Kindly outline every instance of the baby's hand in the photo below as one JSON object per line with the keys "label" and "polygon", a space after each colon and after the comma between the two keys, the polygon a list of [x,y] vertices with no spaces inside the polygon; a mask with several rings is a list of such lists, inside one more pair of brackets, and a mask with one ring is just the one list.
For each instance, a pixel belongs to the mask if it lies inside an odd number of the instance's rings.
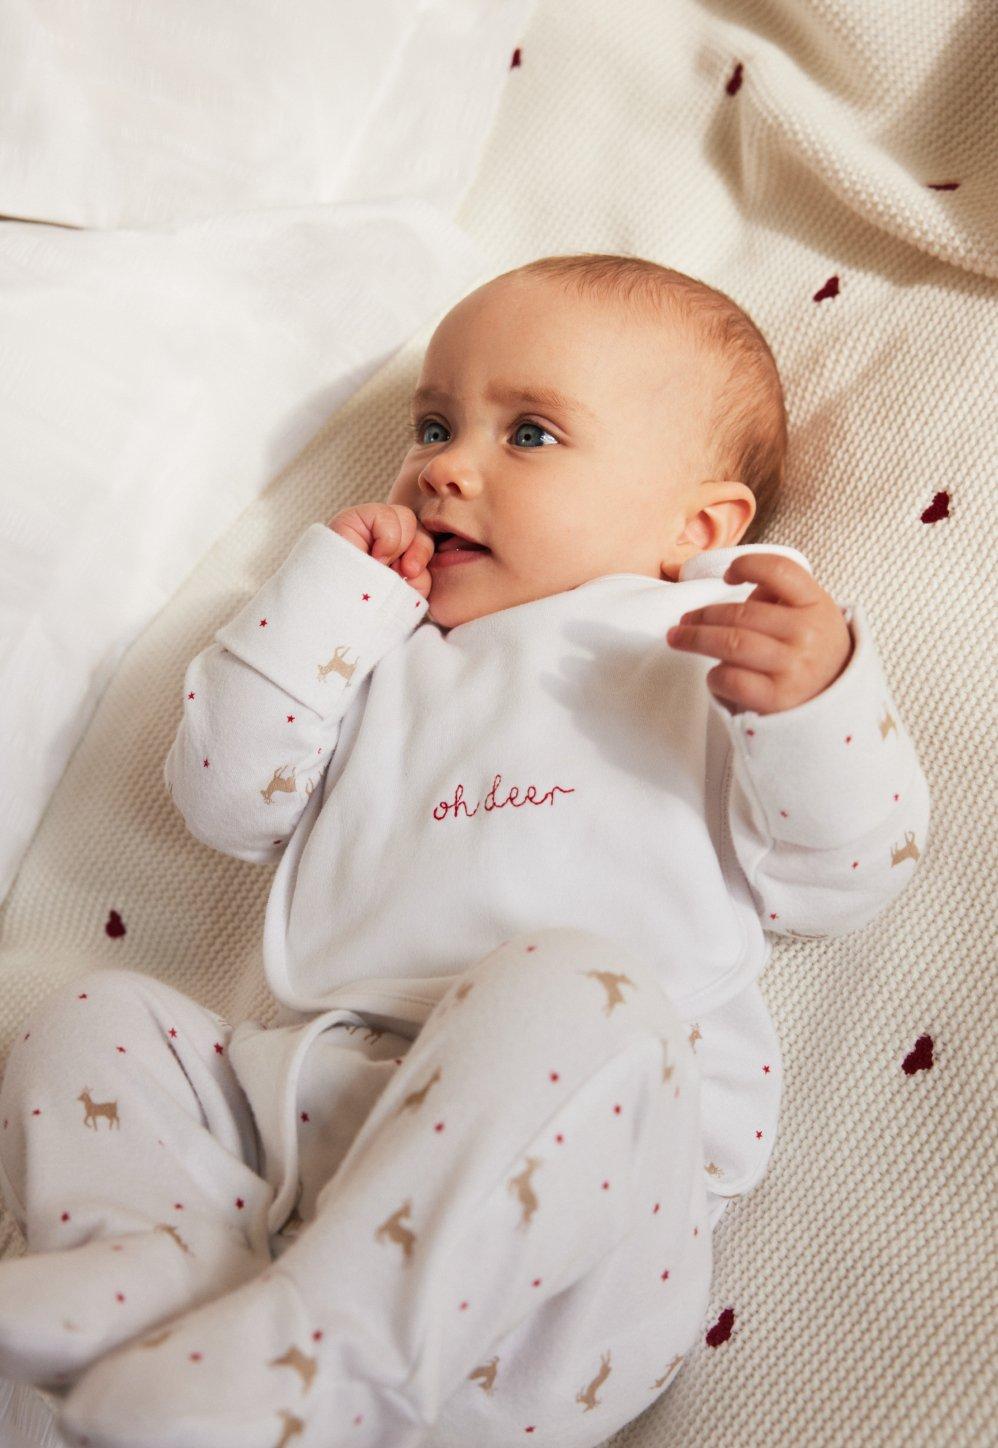
{"label": "baby's hand", "polygon": [[727,660],[705,676],[710,690],[733,714],[744,708],[765,715],[790,709],[821,693],[842,674],[852,654],[852,637],[838,604],[799,563],[784,555],[753,553],[736,557],[723,576],[732,585],[756,580],[759,585],[745,602],[715,604],[688,612],[665,636],[673,647]]}
{"label": "baby's hand", "polygon": [[427,565],[435,550],[434,538],[419,523],[413,510],[403,505],[371,501],[345,509],[328,521],[328,527],[377,561],[382,561],[398,573],[425,598],[429,595],[431,580]]}

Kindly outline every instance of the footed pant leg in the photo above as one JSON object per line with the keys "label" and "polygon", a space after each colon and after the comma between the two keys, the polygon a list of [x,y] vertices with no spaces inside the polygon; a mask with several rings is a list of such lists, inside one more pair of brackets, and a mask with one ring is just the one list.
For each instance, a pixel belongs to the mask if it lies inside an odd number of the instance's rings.
{"label": "footed pant leg", "polygon": [[0,1263],[0,1376],[56,1386],[70,1380],[95,1357],[169,1316],[238,1285],[270,1262],[265,1216],[272,1189],[257,1175],[253,1119],[226,1056],[229,1028],[223,1020],[161,982],[129,970],[101,969],[85,974],[49,996],[24,1024],[11,1050],[0,1087],[0,1187],[27,1241],[28,1256]]}
{"label": "footed pant leg", "polygon": [[[653,1378],[664,1388],[699,1329],[709,1290],[711,1246],[703,1197],[698,1068],[683,1025],[652,969],[606,937],[570,928],[549,928],[510,939],[455,980],[379,1095],[297,1239],[259,1279],[179,1319],[155,1351],[123,1350],[94,1365],[64,1405],[63,1427],[102,1448],[272,1448],[292,1436],[296,1448],[415,1448],[459,1395],[478,1388],[489,1409],[476,1420],[474,1442],[501,1445],[549,1423],[574,1448],[597,1444],[648,1406]],[[580,1284],[595,1281],[594,1301],[616,1301],[614,1271],[623,1294],[640,1279],[642,1320],[658,1337],[640,1367],[628,1361],[634,1338],[616,1347],[597,1323],[558,1311]],[[535,1332],[531,1346],[543,1370],[508,1381],[501,1345],[547,1315],[556,1336]],[[317,1037],[315,1050],[337,1033]]]}

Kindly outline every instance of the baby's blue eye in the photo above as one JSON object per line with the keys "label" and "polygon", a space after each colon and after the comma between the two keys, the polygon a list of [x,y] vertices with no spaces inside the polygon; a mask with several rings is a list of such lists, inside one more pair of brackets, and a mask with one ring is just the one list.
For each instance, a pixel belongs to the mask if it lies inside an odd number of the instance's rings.
{"label": "baby's blue eye", "polygon": [[[418,444],[423,445],[433,445],[443,439],[438,437],[427,440],[423,435],[427,428],[435,428],[447,432],[445,425],[434,419],[429,418],[418,421],[413,424],[413,432]],[[517,425],[516,430],[517,434],[523,428],[531,428],[550,439],[552,443],[557,443],[557,439],[547,430],[540,425],[530,422],[522,422]],[[541,444],[546,447],[549,444]]]}

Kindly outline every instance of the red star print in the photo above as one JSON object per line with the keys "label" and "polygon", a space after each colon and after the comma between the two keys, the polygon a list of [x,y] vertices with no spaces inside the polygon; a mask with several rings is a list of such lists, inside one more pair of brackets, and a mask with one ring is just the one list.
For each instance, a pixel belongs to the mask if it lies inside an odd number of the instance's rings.
{"label": "red star print", "polygon": [[70,1219],[70,1214],[67,1212],[63,1212],[60,1219],[63,1222],[68,1222]]}
{"label": "red star print", "polygon": [[307,1123],[311,1120],[310,1119],[308,1112],[304,1111],[300,1113],[300,1118],[302,1122]]}
{"label": "red star print", "polygon": [[125,1298],[124,1293],[118,1292],[115,1294],[116,1300],[120,1303],[125,1303]]}
{"label": "red star print", "polygon": [[526,948],[527,952],[531,952],[537,949],[536,945],[528,945]]}
{"label": "red star print", "polygon": [[363,601],[369,601],[370,597],[369,593],[365,593],[361,595]]}
{"label": "red star print", "polygon": [[900,799],[900,795],[896,793],[893,796],[894,801],[896,802]]}
{"label": "red star print", "polygon": [[854,869],[858,867],[859,862],[857,861],[853,861],[852,864],[852,868]]}
{"label": "red star print", "polygon": [[290,714],[286,716],[288,722],[295,722],[295,716]]}
{"label": "red star print", "polygon": [[463,1301],[460,1305],[459,1310],[465,1310],[468,1308],[469,1304],[467,1301]]}
{"label": "red star print", "polygon": [[182,1203],[177,1202],[173,1204],[175,1210],[183,1210],[184,1208]]}
{"label": "red star print", "polygon": [[557,1144],[562,1144],[564,1140],[564,1134],[558,1133],[555,1138]]}
{"label": "red star print", "polygon": [[434,1125],[434,1130],[438,1132],[442,1131],[444,1128],[444,1122],[439,1122]]}
{"label": "red star print", "polygon": [[771,1068],[768,1064],[762,1066],[763,1073],[769,1074]]}
{"label": "red star print", "polygon": [[541,1283],[542,1279],[538,1278],[533,1280],[532,1285],[534,1287],[538,1287]]}
{"label": "red star print", "polygon": [[669,1270],[667,1269],[660,1274],[660,1280],[668,1280],[669,1276]]}
{"label": "red star print", "polygon": [[660,1203],[656,1202],[653,1208],[652,1214],[657,1214],[660,1209]]}
{"label": "red star print", "polygon": [[121,1045],[116,1046],[116,1051],[123,1054],[126,1053],[126,1049]]}
{"label": "red star print", "polygon": [[552,1082],[556,1082],[559,1078],[559,1073],[553,1071],[549,1073],[549,1077]]}
{"label": "red star print", "polygon": [[237,1209],[242,1210],[245,1204],[243,1198],[237,1198],[235,1201],[235,1205]]}
{"label": "red star print", "polygon": [[23,1038],[24,1042],[28,1039],[30,1035],[30,1031],[26,1032]]}
{"label": "red star print", "polygon": [[224,1048],[220,1043],[216,1042],[214,1046],[215,1053],[220,1055],[224,1053]]}
{"label": "red star print", "polygon": [[693,1229],[693,1237],[697,1237],[699,1232],[699,1228],[695,1226]]}
{"label": "red star print", "polygon": [[262,618],[259,623],[259,626],[263,627],[267,626],[268,621],[266,618]]}
{"label": "red star print", "polygon": [[203,767],[209,767],[209,762],[208,758],[204,758],[203,761]]}
{"label": "red star print", "polygon": [[771,912],[770,915],[770,919],[774,919],[778,918],[778,914],[775,912]]}
{"label": "red star print", "polygon": [[609,1189],[609,1182],[605,1180],[602,1184],[602,1189],[605,1190]]}
{"label": "red star print", "polygon": [[32,1116],[38,1116],[41,1114],[41,1110],[39,1108],[35,1108],[32,1112]]}
{"label": "red star print", "polygon": [[87,993],[81,993],[78,997],[78,999],[84,1000],[88,998]]}
{"label": "red star print", "polygon": [[761,1139],[763,1135],[762,1130],[757,1130],[755,1134],[757,1139]]}
{"label": "red star print", "polygon": [[195,694],[192,690],[191,692],[189,692],[187,697],[189,700],[193,700],[195,698]]}
{"label": "red star print", "polygon": [[521,51],[518,46],[513,53],[510,68],[515,68],[521,66]]}
{"label": "red star print", "polygon": [[755,730],[751,728],[746,728],[746,735],[754,737]]}
{"label": "red star print", "polygon": [[314,1330],[312,1333],[312,1340],[317,1342],[322,1340],[323,1336],[323,1330]]}
{"label": "red star print", "polygon": [[189,1360],[193,1362],[200,1362],[203,1356],[201,1352],[194,1351],[189,1354]]}
{"label": "red star print", "polygon": [[620,1104],[615,1104],[613,1109],[614,1113],[620,1115],[622,1108]]}
{"label": "red star print", "polygon": [[852,742],[852,736],[850,735],[845,737],[845,741],[844,742],[848,744]]}
{"label": "red star print", "polygon": [[178,1033],[175,1028],[170,1028],[168,1034],[170,1038],[176,1038]]}

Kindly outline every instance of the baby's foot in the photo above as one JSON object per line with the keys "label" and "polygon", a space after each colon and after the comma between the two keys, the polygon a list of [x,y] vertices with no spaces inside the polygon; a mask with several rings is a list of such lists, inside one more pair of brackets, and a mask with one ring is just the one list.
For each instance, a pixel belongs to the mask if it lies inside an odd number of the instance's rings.
{"label": "baby's foot", "polygon": [[241,1232],[223,1229],[199,1230],[195,1249],[188,1229],[162,1224],[153,1229],[94,1240],[69,1250],[34,1253],[0,1264],[0,1377],[56,1388],[70,1381],[97,1358],[167,1318],[230,1290],[258,1273],[267,1264],[247,1247]]}
{"label": "baby's foot", "polygon": [[428,1425],[420,1422],[398,1391],[372,1380],[344,1329],[349,1321],[371,1355],[362,1312],[339,1322],[336,1310],[326,1305],[318,1316],[305,1304],[295,1283],[277,1265],[235,1291],[177,1319],[166,1328],[103,1358],[81,1378],[62,1406],[59,1423],[67,1442],[97,1448],[270,1448],[290,1443],[292,1448],[358,1448],[362,1442],[410,1448],[424,1440]]}

